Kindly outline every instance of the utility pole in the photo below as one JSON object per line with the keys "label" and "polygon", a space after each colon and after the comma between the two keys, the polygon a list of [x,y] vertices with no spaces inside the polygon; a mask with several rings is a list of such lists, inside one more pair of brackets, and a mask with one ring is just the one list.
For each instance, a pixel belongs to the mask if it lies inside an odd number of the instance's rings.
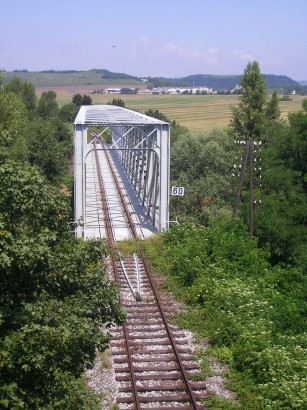
{"label": "utility pole", "polygon": [[237,214],[238,207],[241,195],[243,184],[244,177],[246,169],[247,162],[249,153],[249,147],[250,143],[251,142],[247,141],[246,142],[245,157],[244,155],[241,171],[239,178],[239,182],[237,190],[236,197],[233,207],[233,218],[236,218]]}
{"label": "utility pole", "polygon": [[253,230],[254,232],[253,223],[253,215],[254,211],[253,206],[254,208],[253,199],[253,149],[253,143],[254,142],[250,141],[249,148],[249,160],[250,158],[249,165],[249,229],[251,238],[253,238]]}
{"label": "utility pole", "polygon": [[249,157],[249,228],[250,236],[253,237],[254,225],[254,216],[253,181],[253,141],[246,141],[245,144],[246,145],[245,149],[245,153],[242,164],[241,172],[239,177],[239,181],[235,201],[233,207],[233,218],[236,218],[241,195],[246,168],[248,159]]}

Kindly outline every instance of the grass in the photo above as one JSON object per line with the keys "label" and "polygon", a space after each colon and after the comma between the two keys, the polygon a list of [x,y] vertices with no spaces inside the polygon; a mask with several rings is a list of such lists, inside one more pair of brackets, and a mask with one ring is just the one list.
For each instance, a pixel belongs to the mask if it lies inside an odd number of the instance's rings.
{"label": "grass", "polygon": [[[106,104],[114,98],[119,97],[125,101],[126,107],[137,111],[144,112],[150,109],[158,110],[167,116],[170,120],[174,120],[181,125],[186,127],[193,132],[202,132],[211,130],[214,128],[223,128],[228,125],[231,117],[231,111],[230,107],[238,104],[238,97],[230,95],[137,95],[99,94],[90,94],[95,90],[99,90],[114,87],[118,88],[127,87],[136,87],[140,89],[146,88],[146,84],[140,83],[139,81],[118,79],[114,80],[104,79],[100,72],[90,71],[85,72],[65,73],[47,72],[49,73],[37,72],[30,72],[18,73],[18,77],[33,83],[36,88],[36,92],[39,97],[45,91],[52,90],[57,93],[57,101],[60,106],[67,103],[71,102],[72,98],[75,93],[87,94],[91,95],[94,104]],[[283,118],[287,117],[288,112],[295,112],[301,109],[303,96],[295,95],[291,97],[292,101],[281,101],[280,104],[281,113]],[[6,72],[5,81],[17,75],[13,72]]]}
{"label": "grass", "polygon": [[[56,92],[59,106],[70,103],[74,94],[77,93],[90,95],[94,104],[107,104],[114,98],[120,98],[124,101],[127,108],[144,113],[150,109],[158,110],[168,117],[171,121],[175,121],[193,132],[200,132],[209,131],[215,128],[222,128],[227,127],[231,118],[231,106],[236,106],[239,102],[238,96],[232,95],[147,95],[135,94],[131,95],[125,94],[90,94],[95,90],[99,90],[103,88],[114,87],[121,88],[124,84],[114,81],[107,84],[95,83],[83,85],[75,84],[70,80],[71,84],[65,83],[66,74],[61,77],[63,85],[54,86],[52,80],[49,81],[50,85],[40,86],[40,82],[36,81],[36,93],[38,97],[45,91],[52,90]],[[282,118],[286,118],[289,112],[295,112],[301,109],[304,96],[294,95],[291,101],[280,101],[280,107]]]}
{"label": "grass", "polygon": [[132,239],[128,240],[122,241],[117,242],[117,245],[120,252],[125,255],[133,253],[137,253],[137,243]]}
{"label": "grass", "polygon": [[[158,110],[168,117],[172,121],[174,120],[182,126],[186,127],[193,132],[203,132],[212,130],[214,128],[224,128],[228,125],[232,115],[231,110],[231,106],[236,106],[239,101],[238,96],[228,95],[139,95],[99,94],[90,94],[95,89],[101,88],[101,86],[77,86],[73,88],[73,91],[90,95],[94,104],[106,104],[114,98],[119,98],[123,99],[127,108],[138,111],[143,113],[150,109]],[[36,90],[38,97],[44,91],[51,89],[57,93],[57,100],[60,106],[67,103],[71,102],[73,95],[71,86],[63,87],[37,87]],[[297,112],[302,106],[303,96],[291,96],[293,101],[284,101],[280,102],[280,107],[282,118],[286,119],[288,112]]]}

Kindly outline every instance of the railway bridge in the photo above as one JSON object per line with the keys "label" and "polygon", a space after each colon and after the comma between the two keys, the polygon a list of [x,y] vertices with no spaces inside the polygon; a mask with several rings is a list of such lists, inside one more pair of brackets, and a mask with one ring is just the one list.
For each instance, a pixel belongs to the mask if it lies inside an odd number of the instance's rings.
{"label": "railway bridge", "polygon": [[[107,152],[116,169],[136,223],[145,232],[161,231],[168,228],[169,220],[169,197],[170,125],[165,122],[131,110],[112,105],[92,105],[81,107],[74,123],[74,211],[77,224],[75,232],[77,237],[90,238],[105,237],[104,228],[104,217],[100,203],[98,172],[104,172],[105,166],[102,158],[99,163],[94,158],[97,153]],[[115,214],[113,218],[116,222],[116,196],[112,194],[112,182],[105,188],[109,193],[109,205]],[[123,227],[124,222],[118,218],[117,228],[120,233],[117,239],[126,239]]]}

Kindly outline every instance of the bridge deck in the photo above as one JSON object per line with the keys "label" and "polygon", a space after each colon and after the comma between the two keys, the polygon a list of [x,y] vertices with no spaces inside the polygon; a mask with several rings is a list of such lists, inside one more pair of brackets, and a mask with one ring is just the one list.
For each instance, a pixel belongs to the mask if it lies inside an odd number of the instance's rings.
{"label": "bridge deck", "polygon": [[[89,154],[87,161],[86,174],[86,195],[85,206],[84,239],[97,238],[105,238],[104,218],[99,189],[97,168],[95,162],[94,151]],[[135,223],[138,234],[141,239],[148,237],[157,232],[150,219],[146,214],[127,177],[115,153],[110,154],[112,163],[115,167],[117,176],[131,210],[131,215]],[[106,161],[104,152],[98,151],[100,167],[110,209],[110,214],[114,231],[115,240],[120,240],[129,239],[130,236],[126,221],[123,214],[116,191],[115,185]]]}

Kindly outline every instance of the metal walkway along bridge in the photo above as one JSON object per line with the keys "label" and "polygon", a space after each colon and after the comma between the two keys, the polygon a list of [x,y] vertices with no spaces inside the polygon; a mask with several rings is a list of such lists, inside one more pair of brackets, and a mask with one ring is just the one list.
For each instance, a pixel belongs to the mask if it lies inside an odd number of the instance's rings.
{"label": "metal walkway along bridge", "polygon": [[130,236],[125,231],[125,222],[118,207],[118,201],[107,164],[106,155],[112,163],[129,206],[140,235],[146,237],[154,232],[161,231],[168,228],[169,220],[169,198],[170,124],[134,111],[112,105],[93,105],[81,107],[74,123],[74,203],[75,221],[78,222],[75,233],[77,237],[90,238],[105,238],[104,218],[99,190],[98,178],[101,172],[105,181],[108,205],[111,213],[113,227],[117,240],[126,239]]}

